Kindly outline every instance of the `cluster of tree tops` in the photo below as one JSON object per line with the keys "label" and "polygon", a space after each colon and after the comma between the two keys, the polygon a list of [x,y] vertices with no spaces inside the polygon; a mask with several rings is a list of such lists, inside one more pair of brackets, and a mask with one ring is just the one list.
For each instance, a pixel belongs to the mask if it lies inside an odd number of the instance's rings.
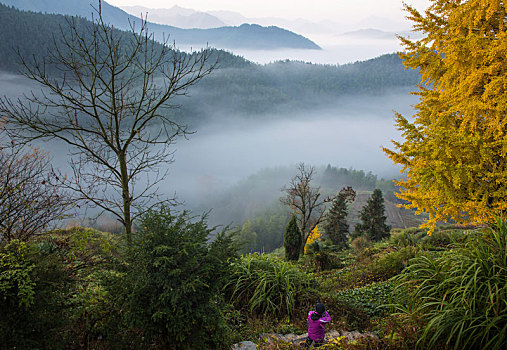
{"label": "cluster of tree tops", "polygon": [[[213,206],[213,210],[210,214],[210,222],[216,225],[226,223],[242,223],[239,227],[239,239],[244,242],[243,252],[261,251],[270,252],[283,246],[285,229],[291,217],[291,211],[279,201],[280,191],[292,170],[280,167],[280,168],[265,169],[243,181],[227,191],[219,195],[213,197],[213,203],[203,203],[202,208]],[[323,197],[336,196],[340,188],[352,187],[357,191],[365,191],[369,193],[377,189],[383,193],[385,198],[395,200],[394,192],[396,189],[392,180],[380,179],[369,171],[340,168],[329,165],[318,170],[321,175],[315,177],[315,184],[320,187]],[[358,212],[358,218],[354,218],[353,222],[362,222],[362,214]],[[351,218],[348,212],[344,215],[351,222]]]}
{"label": "cluster of tree tops", "polygon": [[199,92],[199,97],[213,102],[227,111],[238,111],[238,105],[243,113],[258,114],[277,111],[277,108],[289,107],[300,110],[310,109],[333,102],[338,96],[355,95],[381,95],[402,89],[407,91],[413,89],[421,79],[419,74],[416,70],[409,71],[405,70],[401,61],[396,54],[388,54],[370,60],[342,65],[324,65],[307,63],[299,61],[279,61],[265,65],[252,64],[239,69],[220,69],[202,81],[197,88]]}
{"label": "cluster of tree tops", "polygon": [[[403,68],[401,60],[394,54],[386,55],[366,61],[342,65],[319,65],[296,61],[280,61],[265,65],[254,64],[243,58],[223,50],[209,49],[211,53],[208,64],[218,63],[214,73],[201,81],[193,90],[195,97],[181,101],[182,108],[174,113],[176,118],[199,120],[210,114],[212,110],[229,111],[238,114],[262,114],[268,112],[276,112],[278,108],[314,108],[320,103],[327,103],[339,96],[357,94],[380,95],[398,88],[413,89],[420,80],[420,74],[415,70],[408,71]],[[66,16],[20,11],[14,8],[0,4],[0,18],[4,28],[0,34],[0,70],[19,72],[23,71],[19,55],[25,58],[30,65],[32,57],[42,60],[61,40],[61,36],[72,17]],[[94,24],[86,19],[74,16],[75,26],[79,29],[90,29]],[[62,71],[48,62],[46,69],[49,74],[56,77]],[[130,33],[123,31],[126,45]],[[179,55],[189,55],[180,51]]]}
{"label": "cluster of tree tops", "polygon": [[[356,192],[350,187],[345,187],[332,199],[332,205],[323,218],[325,239],[326,237],[335,249],[340,250],[348,248],[348,244],[349,238],[361,238],[368,241],[377,242],[385,238],[390,238],[390,226],[386,225],[385,206],[381,189],[375,189],[365,205],[360,212],[361,222],[355,225],[353,232],[351,233],[347,218],[348,212],[347,205],[355,200]],[[297,261],[303,251],[306,251],[305,246],[310,244],[318,247],[321,243],[315,239],[312,243],[301,230],[298,218],[299,213],[295,211],[285,230],[284,237],[285,259],[290,260]],[[313,250],[319,251],[321,248],[313,248]]]}

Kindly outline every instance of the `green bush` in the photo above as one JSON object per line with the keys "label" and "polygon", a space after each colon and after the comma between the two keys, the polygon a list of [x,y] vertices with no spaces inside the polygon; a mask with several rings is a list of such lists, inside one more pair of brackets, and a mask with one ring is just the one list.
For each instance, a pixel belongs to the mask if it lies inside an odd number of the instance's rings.
{"label": "green bush", "polygon": [[390,242],[394,245],[398,247],[416,246],[424,240],[427,236],[426,231],[421,229],[415,228],[408,228],[410,229],[401,230],[397,232],[392,231],[391,233]]}
{"label": "green bush", "polygon": [[269,315],[280,319],[285,316],[291,316],[298,302],[298,298],[306,292],[311,282],[311,278],[297,267],[291,263],[266,254],[253,253],[246,256],[234,264],[234,274],[232,279],[228,285],[231,301],[239,308],[247,307],[250,312],[258,315],[262,314]]}
{"label": "green bush", "polygon": [[66,341],[64,330],[69,326],[72,304],[70,300],[77,283],[76,270],[62,249],[52,242],[46,242],[38,244],[33,242],[22,242],[14,240],[0,248],[0,342],[3,348],[16,348],[61,349],[65,348]]}
{"label": "green bush", "polygon": [[422,247],[429,250],[446,250],[451,248],[451,246],[457,242],[463,242],[465,235],[463,233],[467,231],[459,230],[449,229],[447,230],[437,230],[430,236],[426,235],[423,240],[423,243]]}
{"label": "green bush", "polygon": [[29,242],[12,241],[0,247],[0,342],[2,348],[57,349],[82,347],[103,337],[107,329],[107,316],[110,310],[107,306],[107,296],[100,284],[100,271],[106,269],[115,252],[115,242],[112,236],[98,231],[80,228],[56,231]]}
{"label": "green bush", "polygon": [[436,255],[423,254],[413,259],[410,265],[398,280],[400,293],[406,293],[407,298],[404,302],[397,305],[398,310],[408,317],[421,319],[425,325],[418,343],[419,348],[434,348],[439,345],[456,349],[504,349],[507,342],[507,222],[499,220],[493,229],[481,232],[475,231],[465,236],[464,243],[456,243],[453,249]]}
{"label": "green bush", "polygon": [[371,260],[363,261],[362,263],[351,266],[337,272],[334,277],[331,277],[335,289],[347,289],[360,287],[368,285],[374,282],[381,282],[386,281],[400,273],[408,263],[410,259],[416,255],[417,249],[413,247],[409,246],[404,248],[390,251],[385,251],[376,255],[372,256]]}
{"label": "green bush", "polygon": [[150,211],[142,218],[139,231],[135,236],[131,250],[127,254],[126,262],[118,275],[111,278],[107,287],[116,301],[116,308],[121,311],[123,327],[120,331],[126,335],[124,347],[146,348],[151,346],[168,349],[217,349],[230,347],[232,333],[226,322],[225,314],[229,309],[224,302],[221,292],[226,282],[230,280],[232,271],[230,262],[235,259],[237,250],[232,237],[222,232],[209,241],[213,230],[207,226],[205,218],[196,219],[191,217],[186,213],[175,215],[166,206],[157,211]]}
{"label": "green bush", "polygon": [[308,267],[318,272],[339,268],[342,268],[344,265],[341,258],[334,251],[341,251],[341,247],[338,247],[334,245],[329,245],[319,241],[316,241],[311,244],[308,247],[307,255],[303,257],[302,262]]}
{"label": "green bush", "polygon": [[350,307],[359,309],[371,317],[380,316],[384,315],[389,309],[387,305],[392,302],[393,289],[391,281],[385,281],[387,282],[374,283],[363,287],[344,290],[337,293],[337,297]]}

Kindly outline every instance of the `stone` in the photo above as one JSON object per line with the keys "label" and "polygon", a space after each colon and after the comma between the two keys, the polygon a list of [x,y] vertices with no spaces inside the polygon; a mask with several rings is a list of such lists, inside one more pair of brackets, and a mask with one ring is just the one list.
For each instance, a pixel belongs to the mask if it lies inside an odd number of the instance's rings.
{"label": "stone", "polygon": [[335,339],[341,336],[341,333],[339,331],[333,330],[332,331],[326,332],[326,339]]}
{"label": "stone", "polygon": [[257,345],[254,343],[250,341],[244,341],[233,345],[232,348],[234,350],[257,350]]}

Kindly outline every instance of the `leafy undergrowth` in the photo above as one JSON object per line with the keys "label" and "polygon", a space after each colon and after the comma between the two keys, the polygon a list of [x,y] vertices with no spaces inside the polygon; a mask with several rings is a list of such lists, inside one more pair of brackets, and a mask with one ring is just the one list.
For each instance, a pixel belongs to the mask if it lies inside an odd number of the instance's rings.
{"label": "leafy undergrowth", "polygon": [[[428,236],[418,229],[394,230],[389,239],[375,243],[355,239],[348,250],[338,251],[322,242],[296,263],[288,263],[279,256],[268,254],[254,254],[239,258],[235,254],[233,240],[223,235],[210,244],[206,238],[209,232],[204,222],[190,222],[186,217],[160,213],[167,221],[140,235],[131,251],[125,248],[118,236],[82,228],[54,232],[29,242],[11,241],[0,246],[0,305],[3,313],[0,319],[0,342],[12,348],[114,348],[113,343],[124,349],[138,348],[150,342],[154,348],[163,348],[161,341],[179,342],[193,348],[186,339],[174,340],[174,332],[179,329],[194,337],[203,322],[209,325],[198,337],[203,349],[228,348],[231,343],[246,340],[257,342],[263,333],[290,334],[306,334],[308,313],[318,301],[324,303],[332,319],[326,330],[370,332],[378,336],[355,339],[337,338],[320,349],[501,349],[507,338],[507,256],[507,223],[501,222],[491,229],[445,227]],[[175,310],[192,310],[196,322],[182,325],[177,322],[153,322],[153,316],[171,318]],[[260,349],[297,349],[291,342],[273,341],[259,343]],[[188,283],[181,283],[183,278],[192,278]],[[215,284],[213,295],[208,291]],[[189,316],[181,314],[178,320]]]}
{"label": "leafy undergrowth", "polygon": [[[407,302],[407,291],[399,288],[400,281],[408,281],[411,277],[408,272],[413,271],[412,264],[424,257],[438,261],[443,256],[455,254],[460,249],[470,249],[469,237],[471,233],[477,231],[453,226],[439,228],[431,237],[419,229],[394,230],[390,239],[381,242],[360,244],[342,252],[335,252],[321,248],[317,254],[327,254],[326,260],[332,268],[322,271],[322,264],[313,260],[319,255],[306,256],[298,262],[299,267],[314,279],[312,286],[301,293],[306,301],[307,309],[298,312],[302,319],[298,320],[293,317],[277,321],[275,317],[265,316],[256,322],[263,327],[256,329],[255,322],[251,322],[249,335],[251,340],[262,333],[301,334],[306,332],[306,315],[316,301],[324,302],[332,318],[332,322],[327,326],[327,330],[358,330],[362,332],[373,332],[379,339],[366,338],[352,341],[344,339],[334,341],[319,348],[324,349],[408,349],[421,348],[421,338],[430,321],[422,311],[407,313],[399,312],[400,306]],[[260,342],[260,349],[270,350],[277,349],[296,349],[295,344],[281,341]],[[449,347],[457,342],[454,338],[446,343],[437,338],[430,345],[436,349]],[[495,324],[495,330],[505,333],[506,329]],[[497,308],[490,308],[493,314]],[[269,322],[258,321],[267,318]]]}

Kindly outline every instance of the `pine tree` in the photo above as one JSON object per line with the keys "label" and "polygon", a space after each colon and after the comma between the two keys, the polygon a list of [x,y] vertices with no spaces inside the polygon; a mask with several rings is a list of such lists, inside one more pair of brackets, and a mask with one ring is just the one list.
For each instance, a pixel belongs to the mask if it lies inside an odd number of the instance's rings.
{"label": "pine tree", "polygon": [[326,219],[326,223],[324,226],[325,234],[331,239],[332,243],[342,249],[347,249],[347,237],[349,233],[349,225],[347,222],[346,218],[348,214],[347,205],[348,202],[352,202],[355,198],[356,192],[350,187],[342,189],[334,200],[331,208],[327,214]]}
{"label": "pine tree", "polygon": [[355,231],[359,233],[365,234],[370,241],[379,241],[390,236],[390,228],[386,223],[385,209],[384,200],[380,189],[375,189],[370,199],[368,199],[367,203],[360,212],[360,216],[361,222],[355,226]]}
{"label": "pine tree", "polygon": [[257,244],[257,234],[252,228],[252,224],[248,219],[243,225],[240,232],[239,231],[238,240],[241,245],[242,247],[241,253],[248,253],[254,250]]}
{"label": "pine tree", "polygon": [[293,215],[286,228],[284,236],[285,259],[289,261],[296,261],[299,259],[300,251],[301,251],[302,237],[300,230],[297,224],[296,216]]}

